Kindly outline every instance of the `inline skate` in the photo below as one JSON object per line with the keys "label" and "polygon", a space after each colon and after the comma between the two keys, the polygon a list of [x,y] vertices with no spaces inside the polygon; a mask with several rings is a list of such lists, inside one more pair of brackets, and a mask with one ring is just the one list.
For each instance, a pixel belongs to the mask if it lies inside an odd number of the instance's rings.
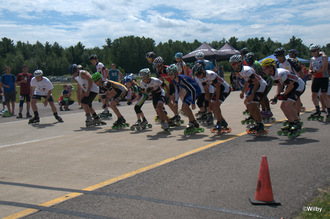
{"label": "inline skate", "polygon": [[178,115],[176,115],[171,118],[169,119],[174,123],[175,123],[176,126],[179,126],[184,123],[184,120],[181,120],[181,117]]}
{"label": "inline skate", "polygon": [[246,125],[253,124],[255,123],[255,121],[252,116],[250,116],[241,121],[242,125],[248,124]]}
{"label": "inline skate", "polygon": [[301,133],[305,133],[306,131],[306,129],[302,127],[302,125],[298,122],[299,123],[294,123],[291,127],[289,131],[288,136],[289,138],[293,138],[301,135]]}
{"label": "inline skate", "polygon": [[130,124],[126,123],[126,121],[123,116],[119,118],[118,119],[114,124],[113,123],[112,129],[120,129],[125,127],[129,127],[129,125]]}
{"label": "inline skate", "polygon": [[264,124],[262,123],[258,123],[247,130],[247,133],[250,134],[254,136],[262,136],[268,134],[268,130],[264,128]]}
{"label": "inline skate", "polygon": [[189,122],[189,123],[185,129],[184,130],[184,135],[189,135],[194,134],[200,132],[204,132],[204,129],[203,128],[199,128],[199,124],[196,121],[196,120],[192,122]]}
{"label": "inline skate", "polygon": [[224,120],[220,121],[218,121],[215,127],[211,129],[211,132],[214,133],[217,131],[219,134],[224,133],[229,133],[231,132],[231,128],[228,127],[228,123]]}
{"label": "inline skate", "polygon": [[97,115],[101,118],[111,118],[112,116],[112,114],[108,111],[110,110],[105,110]]}
{"label": "inline skate", "polygon": [[35,124],[39,124],[40,120],[40,118],[35,116],[36,117],[34,117],[30,119],[29,120],[28,124],[33,124],[31,125]]}
{"label": "inline skate", "polygon": [[315,121],[316,120],[323,121],[324,117],[325,116],[322,116],[320,111],[316,111],[316,112],[310,115],[307,119],[308,121],[312,120]]}
{"label": "inline skate", "polygon": [[93,122],[95,126],[97,126],[106,125],[107,123],[100,119],[102,118],[99,117],[97,117],[93,119]]}
{"label": "inline skate", "polygon": [[262,121],[266,123],[273,122],[277,120],[273,117],[273,113],[270,111],[262,111],[261,113]]}

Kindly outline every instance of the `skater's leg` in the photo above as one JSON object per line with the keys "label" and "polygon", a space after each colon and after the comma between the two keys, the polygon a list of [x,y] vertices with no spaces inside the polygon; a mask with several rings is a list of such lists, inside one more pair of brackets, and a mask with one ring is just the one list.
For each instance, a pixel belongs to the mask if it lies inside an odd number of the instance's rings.
{"label": "skater's leg", "polygon": [[117,107],[118,103],[116,100],[112,99],[112,101],[110,103],[110,107],[114,112],[118,118],[122,117],[122,115],[118,109]]}
{"label": "skater's leg", "polygon": [[191,122],[195,120],[195,118],[193,114],[192,111],[187,103],[184,102],[182,106],[182,109],[186,116],[188,117],[190,123]]}

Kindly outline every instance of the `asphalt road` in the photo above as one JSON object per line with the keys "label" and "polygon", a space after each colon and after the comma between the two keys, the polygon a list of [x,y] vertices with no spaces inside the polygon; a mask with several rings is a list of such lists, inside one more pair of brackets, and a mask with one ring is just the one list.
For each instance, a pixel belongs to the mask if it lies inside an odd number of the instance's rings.
{"label": "asphalt road", "polygon": [[[15,218],[21,217],[32,218],[281,218],[294,218],[306,203],[318,194],[318,189],[329,186],[330,173],[328,125],[317,121],[307,121],[308,112],[301,116],[307,132],[293,140],[285,136],[278,136],[276,132],[281,126],[280,122],[269,126],[269,134],[264,137],[255,137],[245,134],[245,127],[239,123],[244,117],[241,113],[244,108],[237,92],[233,92],[223,106],[223,113],[233,131],[224,135],[214,135],[207,129],[202,133],[191,136],[183,136],[183,127],[175,127],[170,135],[165,134],[156,123],[152,121],[155,114],[149,101],[143,108],[149,121],[153,124],[153,128],[138,132],[132,132],[127,128],[123,130],[111,130],[114,119],[107,120],[108,125],[94,128],[84,128],[84,114],[75,104],[72,111],[60,112],[65,123],[57,123],[48,110],[40,106],[41,124],[35,127],[27,125],[27,119],[19,120],[12,118],[1,118],[0,169],[0,217]],[[281,206],[256,206],[251,204],[248,197],[254,195],[256,187],[261,159],[263,155],[267,156],[274,196],[281,202]],[[133,123],[136,119],[132,108],[123,103],[120,108],[128,122]],[[307,88],[302,101],[308,110],[313,108],[310,98],[310,89]],[[284,118],[278,104],[272,107],[275,117],[279,120]],[[95,107],[100,109],[100,104],[95,102]]]}

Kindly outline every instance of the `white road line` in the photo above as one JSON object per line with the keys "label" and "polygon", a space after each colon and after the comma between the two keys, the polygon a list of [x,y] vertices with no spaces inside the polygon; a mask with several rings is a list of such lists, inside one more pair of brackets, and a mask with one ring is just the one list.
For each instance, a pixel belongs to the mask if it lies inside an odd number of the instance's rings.
{"label": "white road line", "polygon": [[3,148],[8,147],[21,145],[31,143],[42,141],[48,140],[61,137],[65,135],[61,135],[59,136],[58,136],[47,138],[34,140],[22,142],[10,144],[4,145],[0,145],[0,148]]}

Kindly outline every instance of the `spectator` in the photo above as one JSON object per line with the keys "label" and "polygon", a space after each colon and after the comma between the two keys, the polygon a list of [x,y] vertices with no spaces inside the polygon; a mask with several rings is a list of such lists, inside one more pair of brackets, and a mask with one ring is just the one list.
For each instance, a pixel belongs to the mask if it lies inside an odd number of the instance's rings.
{"label": "spectator", "polygon": [[1,87],[5,88],[4,89],[4,93],[5,99],[7,106],[8,111],[11,115],[12,116],[14,115],[16,96],[16,80],[15,76],[10,73],[11,69],[9,66],[6,66],[5,69],[5,75],[4,73],[1,77]]}
{"label": "spectator", "polygon": [[111,69],[109,71],[109,77],[111,81],[120,82],[122,81],[123,77],[123,75],[120,70],[116,68],[116,64],[114,63],[111,64]]}
{"label": "spectator", "polygon": [[30,83],[33,76],[32,74],[28,73],[28,67],[25,65],[23,65],[22,68],[22,73],[19,73],[17,76],[16,84],[20,85],[19,109],[19,113],[17,117],[18,118],[23,118],[22,114],[24,102],[26,101],[26,118],[28,118],[32,117],[30,114],[30,100],[31,102],[30,95]]}
{"label": "spectator", "polygon": [[71,93],[72,85],[63,85],[63,89],[61,93],[60,97],[58,101],[60,106],[60,111],[63,111],[63,105],[65,111],[69,111],[70,109],[69,110],[69,105],[71,105],[75,102],[69,97],[71,97]]}

